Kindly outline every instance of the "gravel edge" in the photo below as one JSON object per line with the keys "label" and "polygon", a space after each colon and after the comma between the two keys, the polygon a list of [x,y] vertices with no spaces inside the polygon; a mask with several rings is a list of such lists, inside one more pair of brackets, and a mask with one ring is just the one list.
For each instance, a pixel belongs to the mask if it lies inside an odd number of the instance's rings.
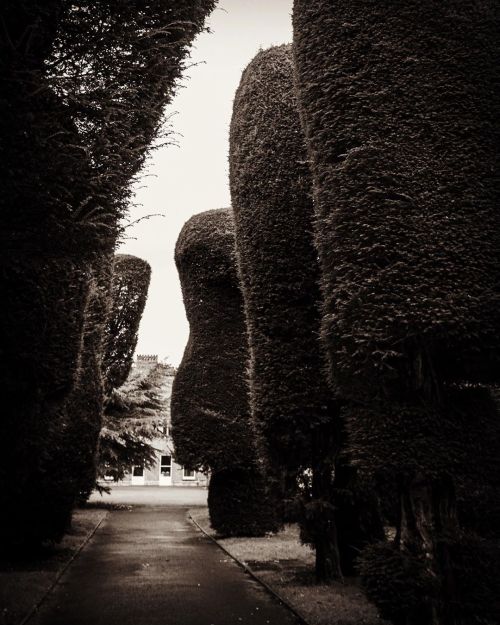
{"label": "gravel edge", "polygon": [[63,576],[74,561],[80,554],[90,541],[103,522],[108,517],[109,512],[105,511],[95,526],[89,531],[80,545],[75,551],[70,558],[62,567],[58,572],[54,580],[50,586],[39,599],[35,602],[30,610],[22,620],[17,625],[26,625],[38,611],[42,605],[54,590]]}
{"label": "gravel edge", "polygon": [[195,526],[200,531],[214,543],[227,555],[233,560],[253,579],[257,582],[280,603],[284,605],[297,618],[300,625],[311,625],[304,615],[292,605],[266,582],[257,575],[249,566],[234,555],[229,551],[215,538],[204,529],[193,517],[189,512],[188,517]]}

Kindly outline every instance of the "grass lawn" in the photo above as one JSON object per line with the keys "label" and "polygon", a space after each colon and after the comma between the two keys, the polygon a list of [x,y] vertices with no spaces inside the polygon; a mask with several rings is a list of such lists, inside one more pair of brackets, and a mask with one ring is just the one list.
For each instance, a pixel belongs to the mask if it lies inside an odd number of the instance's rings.
{"label": "grass lawn", "polygon": [[[250,569],[304,616],[311,625],[382,625],[388,623],[379,617],[375,607],[366,598],[356,579],[352,578],[346,579],[344,584],[319,585],[314,583],[314,554],[310,548],[300,543],[298,528],[293,525],[288,525],[283,532],[261,538],[236,538],[216,539],[227,551],[246,564]],[[210,526],[207,508],[198,508],[190,511],[190,515],[209,535],[217,536]]]}
{"label": "grass lawn", "polygon": [[63,539],[60,544],[46,548],[35,556],[19,561],[0,561],[0,625],[18,625],[53,584],[59,573],[70,560],[96,526],[108,513],[101,509],[79,509],[74,512],[72,529]]}

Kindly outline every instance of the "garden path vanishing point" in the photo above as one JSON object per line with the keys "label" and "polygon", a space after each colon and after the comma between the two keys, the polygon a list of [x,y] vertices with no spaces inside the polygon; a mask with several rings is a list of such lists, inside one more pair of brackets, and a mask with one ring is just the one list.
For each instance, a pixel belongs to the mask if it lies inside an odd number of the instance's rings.
{"label": "garden path vanishing point", "polygon": [[298,625],[295,616],[273,598],[210,540],[197,531],[187,517],[188,506],[140,506],[114,510],[97,531],[92,540],[61,579],[57,587],[36,616],[31,619],[28,625]]}

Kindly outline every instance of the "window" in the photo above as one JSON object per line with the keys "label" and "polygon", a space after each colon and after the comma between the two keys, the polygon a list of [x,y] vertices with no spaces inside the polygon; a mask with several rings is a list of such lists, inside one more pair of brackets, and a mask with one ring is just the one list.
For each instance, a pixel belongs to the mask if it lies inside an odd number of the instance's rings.
{"label": "window", "polygon": [[195,480],[195,471],[184,467],[183,470],[183,480]]}
{"label": "window", "polygon": [[170,455],[162,455],[161,458],[160,471],[160,475],[164,477],[171,477],[171,464],[172,460]]}
{"label": "window", "polygon": [[144,474],[144,467],[142,466],[134,466],[133,469],[132,475],[135,477],[142,477]]}

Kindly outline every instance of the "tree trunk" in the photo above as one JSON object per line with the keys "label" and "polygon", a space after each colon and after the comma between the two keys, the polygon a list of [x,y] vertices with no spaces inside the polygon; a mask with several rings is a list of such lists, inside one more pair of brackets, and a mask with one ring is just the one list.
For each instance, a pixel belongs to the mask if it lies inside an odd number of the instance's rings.
{"label": "tree trunk", "polygon": [[426,480],[421,476],[417,476],[401,493],[401,513],[400,546],[402,550],[423,557],[427,561],[429,574],[439,581],[439,602],[430,598],[425,613],[408,616],[408,625],[454,625],[457,621],[452,606],[458,601],[448,540],[456,536],[458,527],[454,489],[451,480],[444,479],[432,481]]}
{"label": "tree trunk", "polygon": [[332,438],[331,427],[327,426],[320,427],[316,433],[313,448],[316,463],[312,470],[312,500],[310,504],[311,525],[316,555],[315,566],[316,581],[320,584],[342,579],[342,574],[335,519],[335,511],[333,499],[333,468],[334,448]]}
{"label": "tree trunk", "polygon": [[335,521],[337,530],[339,551],[342,571],[344,575],[351,576],[356,575],[356,560],[363,549],[368,545],[385,539],[385,534],[379,508],[379,502],[372,485],[363,483],[358,477],[356,469],[350,464],[347,457],[340,457],[336,460],[334,485]]}

